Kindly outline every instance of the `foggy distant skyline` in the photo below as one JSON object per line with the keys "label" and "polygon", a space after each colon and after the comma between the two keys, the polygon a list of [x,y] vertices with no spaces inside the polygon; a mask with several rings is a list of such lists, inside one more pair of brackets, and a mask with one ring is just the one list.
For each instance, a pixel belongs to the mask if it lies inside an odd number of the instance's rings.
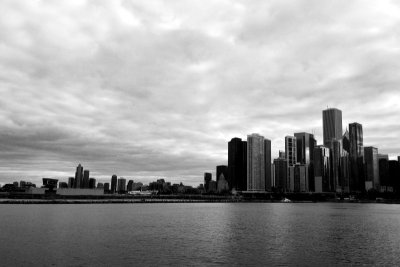
{"label": "foggy distant skyline", "polygon": [[363,124],[364,146],[376,146],[379,152],[396,158],[400,153],[398,115],[400,111],[400,15],[400,4],[393,1],[98,1],[2,1],[0,21],[0,69],[0,184],[23,180],[41,184],[41,177],[54,177],[64,181],[73,175],[79,162],[100,182],[109,181],[112,174],[147,183],[158,177],[195,186],[203,181],[203,173],[211,171],[215,180],[215,167],[227,163],[227,143],[235,136],[246,140],[247,134],[258,133],[272,141],[272,159],[278,157],[278,150],[284,150],[284,137],[299,132],[314,133],[318,144],[322,144],[322,110],[332,106],[343,111],[343,132],[352,121]]}

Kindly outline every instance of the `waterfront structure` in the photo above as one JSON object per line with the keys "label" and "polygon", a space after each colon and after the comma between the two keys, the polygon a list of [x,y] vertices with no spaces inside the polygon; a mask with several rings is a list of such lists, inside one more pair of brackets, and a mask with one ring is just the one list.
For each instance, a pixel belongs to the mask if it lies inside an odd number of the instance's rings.
{"label": "waterfront structure", "polygon": [[207,172],[205,172],[204,175],[204,187],[207,193],[209,190],[209,186],[212,179],[212,174]]}
{"label": "waterfront structure", "polygon": [[89,177],[90,171],[88,170],[84,170],[83,177],[83,182],[81,188],[87,188],[91,187],[89,186],[89,182],[90,178]]}
{"label": "waterfront structure", "polygon": [[333,182],[331,178],[330,163],[330,149],[322,145],[314,147],[314,176],[315,192],[328,192],[333,191]]}
{"label": "waterfront structure", "polygon": [[239,138],[235,137],[236,138],[232,138],[230,142],[228,142],[228,175],[229,179],[228,182],[231,191],[233,189],[239,191],[243,191],[247,190],[247,142]]}
{"label": "waterfront structure", "polygon": [[115,175],[112,175],[111,182],[111,192],[112,194],[116,193],[117,189],[117,179],[118,181],[117,175],[113,174]]}
{"label": "waterfront structure", "polygon": [[379,185],[380,187],[379,176],[379,168],[378,153],[378,149],[374,147],[370,146],[371,147],[364,147],[364,151],[365,171],[365,190],[367,190],[374,189],[379,191],[380,190]]}
{"label": "waterfront structure", "polygon": [[247,191],[254,191],[265,192],[265,181],[266,173],[265,175],[266,170],[265,163],[265,145],[264,141],[265,141],[264,137],[255,133],[247,136]]}
{"label": "waterfront structure", "polygon": [[80,188],[82,187],[83,173],[83,167],[79,164],[76,169],[75,178],[75,182],[74,187],[76,188]]}
{"label": "waterfront structure", "polygon": [[269,193],[272,189],[272,172],[271,170],[272,168],[271,163],[272,165],[271,158],[271,140],[264,138],[264,154],[265,174],[265,191],[269,191]]}
{"label": "waterfront structure", "polygon": [[286,136],[285,139],[285,155],[287,160],[288,166],[292,166],[297,163],[297,150],[296,146],[297,144],[296,137],[292,136]]}
{"label": "waterfront structure", "polygon": [[[278,192],[285,192],[287,187],[287,174],[288,168],[287,159],[283,157],[278,157],[280,158],[274,159],[275,179],[275,187]],[[285,155],[279,154],[283,156]]]}
{"label": "waterfront structure", "polygon": [[118,193],[125,193],[126,191],[126,179],[124,178],[119,178],[118,180],[118,184],[117,189],[118,187]]}
{"label": "waterfront structure", "polygon": [[68,188],[74,188],[74,179],[75,181],[74,177],[69,177],[68,180]]}
{"label": "waterfront structure", "polygon": [[216,181],[218,182],[219,179],[221,174],[223,174],[224,177],[227,182],[229,182],[228,175],[228,166],[224,165],[219,165],[217,166],[216,167]]}
{"label": "waterfront structure", "polygon": [[323,142],[324,146],[331,148],[331,142],[334,140],[341,140],[342,138],[343,131],[342,130],[342,111],[336,108],[329,108],[325,110],[323,110]]}

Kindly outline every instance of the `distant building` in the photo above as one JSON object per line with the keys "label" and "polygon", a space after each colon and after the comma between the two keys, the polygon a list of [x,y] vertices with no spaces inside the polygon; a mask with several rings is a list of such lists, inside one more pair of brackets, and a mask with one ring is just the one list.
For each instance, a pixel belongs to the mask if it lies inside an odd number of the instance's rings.
{"label": "distant building", "polygon": [[89,182],[90,178],[89,177],[90,171],[88,170],[84,170],[83,177],[83,186],[82,184],[81,188],[89,188]]}
{"label": "distant building", "polygon": [[286,136],[285,139],[285,154],[288,165],[288,166],[292,166],[297,163],[297,144],[296,137],[292,136]]}
{"label": "distant building", "polygon": [[118,178],[117,180],[117,175],[113,174],[115,175],[112,175],[111,182],[111,187],[110,189],[112,194],[116,193],[117,189],[117,184]]}
{"label": "distant building", "polygon": [[209,185],[212,179],[212,174],[207,172],[205,172],[204,175],[204,186],[207,193],[209,190]]}
{"label": "distant building", "polygon": [[272,173],[271,169],[272,169],[271,150],[271,140],[264,138],[264,146],[265,172],[265,191],[271,192],[272,188]]}
{"label": "distant building", "polygon": [[208,189],[207,192],[210,193],[216,193],[217,191],[217,182],[212,180],[211,180],[208,185]]}
{"label": "distant building", "polygon": [[232,138],[230,142],[228,142],[228,181],[230,190],[234,189],[238,191],[243,191],[247,190],[247,142],[239,138],[235,137],[236,138]]}
{"label": "distant building", "polygon": [[134,181],[133,180],[129,180],[127,185],[127,189],[128,193],[129,191],[133,191],[133,185]]}
{"label": "distant building", "polygon": [[388,157],[379,157],[379,155],[378,154],[379,170],[379,174],[381,187],[384,187],[384,192],[388,191],[387,188],[390,187],[392,188],[392,184],[390,183],[389,168],[389,161]]}
{"label": "distant building", "polygon": [[220,193],[229,192],[229,186],[227,180],[225,178],[223,173],[221,173],[218,179],[217,184],[217,192]]}
{"label": "distant building", "polygon": [[283,151],[279,150],[279,158],[286,158],[285,153],[285,151]]}
{"label": "distant building", "polygon": [[68,188],[68,184],[65,182],[60,182],[58,187],[61,188]]}
{"label": "distant building", "polygon": [[314,191],[314,171],[313,167],[314,157],[314,148],[316,145],[316,141],[313,134],[304,132],[299,132],[301,133],[295,133],[294,135],[296,139],[297,162],[301,164],[306,164],[308,167],[307,176],[308,174],[308,182],[309,184],[307,185],[308,191]]}
{"label": "distant building", "polygon": [[297,192],[309,192],[309,189],[308,184],[309,186],[308,177],[308,172],[309,168],[308,164],[300,164],[298,163],[294,165],[294,186],[293,184],[294,190],[292,191]]}
{"label": "distant building", "polygon": [[355,191],[360,192],[365,189],[364,164],[364,157],[363,136],[363,132],[362,125],[356,122],[349,124],[349,130],[350,150],[349,154],[350,166],[350,191]]}
{"label": "distant building", "polygon": [[89,184],[88,188],[92,189],[96,188],[96,179],[94,178],[90,178],[89,180]]}
{"label": "distant building", "polygon": [[348,153],[350,153],[350,139],[348,130],[346,128],[346,130],[342,138],[342,140],[343,150],[347,152]]}
{"label": "distant building", "polygon": [[333,191],[334,186],[331,178],[330,171],[330,149],[322,145],[314,147],[314,169],[315,183],[314,181],[315,187],[315,192],[329,192]]}
{"label": "distant building", "polygon": [[324,146],[331,148],[331,144],[333,140],[342,140],[343,131],[342,130],[342,111],[336,108],[329,108],[325,110],[323,110],[323,142]]}
{"label": "distant building", "polygon": [[75,179],[75,185],[74,183],[75,188],[81,188],[83,184],[83,168],[80,163],[76,168]]}
{"label": "distant building", "polygon": [[110,190],[110,183],[104,183],[104,192],[109,192]]}
{"label": "distant building", "polygon": [[397,160],[389,160],[389,185],[393,187],[393,191],[397,193],[399,193],[400,191],[400,162]]}
{"label": "distant building", "polygon": [[379,191],[380,190],[379,185],[380,187],[379,176],[379,168],[378,153],[378,149],[374,147],[364,147],[365,172],[365,176],[366,190],[372,189],[372,188]]}
{"label": "distant building", "polygon": [[124,178],[119,178],[118,181],[118,193],[125,193],[126,191],[126,179]]}
{"label": "distant building", "polygon": [[278,192],[282,192],[286,191],[287,185],[287,181],[286,183],[287,177],[287,160],[283,157],[284,158],[279,157],[281,158],[274,159],[275,177],[275,187]]}
{"label": "distant building", "polygon": [[100,189],[104,189],[104,184],[99,182],[98,184],[97,182],[97,188]]}
{"label": "distant building", "polygon": [[75,187],[74,184],[74,179],[75,181],[74,177],[69,177],[68,180],[68,188],[74,188]]}
{"label": "distant building", "polygon": [[247,136],[247,191],[258,191],[265,192],[265,186],[266,168],[265,164],[266,160],[265,141],[264,137],[258,134],[252,134]]}
{"label": "distant building", "polygon": [[221,174],[223,174],[224,177],[227,182],[228,182],[229,178],[228,177],[228,166],[224,165],[218,165],[220,166],[216,166],[216,177],[217,183],[219,179]]}

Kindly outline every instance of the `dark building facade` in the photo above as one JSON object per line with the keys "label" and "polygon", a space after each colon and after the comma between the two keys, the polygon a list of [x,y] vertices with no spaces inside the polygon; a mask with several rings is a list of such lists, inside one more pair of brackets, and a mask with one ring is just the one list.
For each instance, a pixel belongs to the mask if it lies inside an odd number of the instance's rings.
{"label": "dark building facade", "polygon": [[228,182],[229,185],[228,170],[228,166],[224,165],[220,165],[216,166],[216,180],[218,183],[220,175],[223,174],[225,178]]}
{"label": "dark building facade", "polygon": [[111,187],[110,189],[112,194],[116,193],[117,189],[117,182],[118,180],[117,175],[113,174],[115,175],[112,175],[111,182]]}
{"label": "dark building facade", "polygon": [[270,192],[272,189],[272,171],[271,148],[271,140],[267,139],[264,139],[264,149],[265,157],[264,155],[265,163],[265,190]]}
{"label": "dark building facade", "polygon": [[89,184],[88,188],[92,189],[96,188],[96,179],[94,178],[90,178],[89,180]]}
{"label": "dark building facade", "polygon": [[325,110],[323,110],[323,142],[324,146],[331,148],[331,143],[334,139],[339,140],[343,139],[342,138],[343,133],[342,128],[342,111],[338,109],[334,108],[329,108]]}
{"label": "dark building facade", "polygon": [[365,188],[366,190],[373,189],[378,190],[380,189],[379,172],[378,151],[378,149],[374,147],[364,147],[364,151],[365,173]]}
{"label": "dark building facade", "polygon": [[74,187],[77,188],[82,188],[83,178],[83,167],[79,164],[76,169],[75,178],[75,182]]}
{"label": "dark building facade", "polygon": [[308,167],[308,187],[309,191],[314,191],[314,184],[315,186],[314,177],[314,169],[313,165],[314,159],[314,149],[316,145],[316,141],[313,134],[302,132],[300,133],[295,133],[294,135],[296,138],[297,160],[298,163],[302,164],[306,164]]}
{"label": "dark building facade", "polygon": [[207,172],[205,173],[204,174],[204,187],[207,193],[208,191],[209,193],[209,186],[212,179],[212,174]]}
{"label": "dark building facade", "polygon": [[238,191],[247,191],[247,142],[239,138],[235,137],[236,138],[232,138],[230,142],[228,142],[228,182],[230,190],[234,189]]}
{"label": "dark building facade", "polygon": [[314,165],[315,187],[315,192],[328,192],[333,191],[334,186],[331,178],[330,163],[330,148],[323,146],[316,146],[314,149]]}
{"label": "dark building facade", "polygon": [[361,124],[355,122],[349,124],[349,135],[350,149],[349,153],[350,169],[350,191],[355,191],[359,192],[365,190],[364,166],[363,168],[364,162],[364,157],[363,134],[363,129]]}
{"label": "dark building facade", "polygon": [[282,157],[276,159],[274,159],[275,177],[275,187],[278,192],[285,192],[287,187],[287,183],[286,185],[287,179],[287,175],[288,165],[286,158]]}
{"label": "dark building facade", "polygon": [[88,170],[84,170],[83,177],[83,182],[81,188],[87,188],[91,187],[89,185],[90,181],[88,180],[90,180],[89,175],[90,175],[90,171]]}

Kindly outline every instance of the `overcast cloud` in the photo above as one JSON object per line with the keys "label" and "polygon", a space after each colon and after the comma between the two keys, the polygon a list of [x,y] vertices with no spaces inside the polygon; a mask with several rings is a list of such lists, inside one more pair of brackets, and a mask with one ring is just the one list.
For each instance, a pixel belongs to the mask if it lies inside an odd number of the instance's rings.
{"label": "overcast cloud", "polygon": [[9,1],[0,2],[0,183],[28,180],[41,184],[41,177],[56,177],[66,181],[67,177],[73,176],[78,162],[91,171],[91,176],[107,182],[113,174],[148,183],[157,177],[165,177],[170,181],[194,185],[202,182],[204,171],[215,171],[215,165],[227,164],[227,142],[234,137],[246,138],[247,134],[256,132],[272,140],[272,158],[277,157],[279,149],[284,150],[284,136],[303,131],[315,133],[318,143],[322,143],[322,110],[328,106],[342,109],[344,127],[355,120],[364,127],[364,144],[378,147],[379,151],[393,157],[400,154],[399,136],[400,88],[400,5],[395,1],[203,1]]}

